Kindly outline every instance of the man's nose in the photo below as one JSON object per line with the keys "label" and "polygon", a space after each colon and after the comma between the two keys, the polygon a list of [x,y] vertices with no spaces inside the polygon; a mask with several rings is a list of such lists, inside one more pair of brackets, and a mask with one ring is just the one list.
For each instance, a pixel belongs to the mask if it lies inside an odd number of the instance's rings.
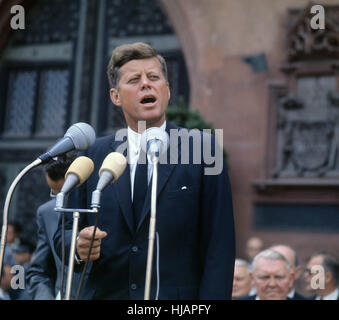
{"label": "man's nose", "polygon": [[146,75],[142,75],[141,78],[141,85],[143,89],[145,88],[149,88],[150,86],[150,81]]}
{"label": "man's nose", "polygon": [[277,286],[276,285],[276,279],[274,277],[270,277],[269,279],[268,286],[273,287]]}

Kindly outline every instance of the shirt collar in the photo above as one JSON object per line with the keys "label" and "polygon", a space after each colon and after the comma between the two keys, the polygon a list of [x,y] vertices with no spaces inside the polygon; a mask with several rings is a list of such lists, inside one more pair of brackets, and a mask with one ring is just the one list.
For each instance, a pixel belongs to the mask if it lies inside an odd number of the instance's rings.
{"label": "shirt collar", "polygon": [[[339,296],[339,288],[337,288],[337,289],[333,291],[329,294],[323,297],[322,300],[337,300]],[[320,300],[320,296],[318,296],[317,295],[316,300]]]}
{"label": "shirt collar", "polygon": [[287,296],[288,298],[293,299],[293,298],[295,294],[295,289],[294,288],[292,289],[291,290],[288,294]]}
{"label": "shirt collar", "polygon": [[[128,126],[128,142],[130,149],[134,151],[138,151],[140,148],[141,134],[135,131]],[[166,119],[163,124],[160,127],[161,130],[165,131],[166,129]]]}

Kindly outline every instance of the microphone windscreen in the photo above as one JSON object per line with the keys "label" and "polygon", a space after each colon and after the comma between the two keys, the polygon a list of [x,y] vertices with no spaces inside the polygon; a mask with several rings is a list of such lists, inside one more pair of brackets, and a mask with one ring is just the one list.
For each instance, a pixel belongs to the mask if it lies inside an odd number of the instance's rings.
{"label": "microphone windscreen", "polygon": [[169,145],[169,137],[166,131],[162,130],[158,127],[150,127],[142,133],[141,138],[141,147],[143,151],[143,152],[147,153],[148,151],[150,141],[151,142],[155,143],[157,146],[159,154],[160,153],[166,152]]}
{"label": "microphone windscreen", "polygon": [[99,176],[101,176],[102,172],[106,170],[112,173],[114,177],[114,178],[111,182],[111,183],[117,180],[125,170],[127,164],[127,160],[126,159],[121,153],[117,152],[112,152],[107,155],[103,162],[101,167],[99,171]]}
{"label": "microphone windscreen", "polygon": [[84,156],[80,156],[74,160],[68,169],[65,175],[65,180],[70,173],[75,174],[79,179],[79,183],[77,186],[81,185],[84,181],[86,181],[93,171],[94,167],[94,163],[93,162],[90,158]]}
{"label": "microphone windscreen", "polygon": [[69,137],[72,141],[75,147],[75,149],[80,150],[85,150],[91,146],[94,143],[96,136],[94,129],[88,124],[86,123],[80,122],[71,126],[67,131],[64,136],[65,137]]}

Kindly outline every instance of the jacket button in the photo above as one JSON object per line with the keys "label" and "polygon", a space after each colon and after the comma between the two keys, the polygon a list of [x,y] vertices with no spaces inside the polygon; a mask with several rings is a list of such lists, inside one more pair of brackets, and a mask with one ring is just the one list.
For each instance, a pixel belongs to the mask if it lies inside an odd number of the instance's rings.
{"label": "jacket button", "polygon": [[130,284],[132,285],[130,286],[132,290],[136,290],[137,289],[137,285],[133,283],[134,284]]}
{"label": "jacket button", "polygon": [[137,246],[133,246],[132,249],[132,250],[134,253],[138,251],[138,247]]}

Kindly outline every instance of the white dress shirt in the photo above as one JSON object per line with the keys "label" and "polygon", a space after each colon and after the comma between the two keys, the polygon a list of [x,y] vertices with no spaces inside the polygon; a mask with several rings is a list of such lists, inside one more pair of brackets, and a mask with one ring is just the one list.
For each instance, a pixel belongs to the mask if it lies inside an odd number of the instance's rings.
{"label": "white dress shirt", "polygon": [[[132,202],[133,200],[134,180],[136,168],[137,163],[139,158],[141,146],[141,134],[138,133],[133,130],[128,126],[128,138],[129,158],[128,160],[129,162],[130,167],[131,197]],[[149,184],[151,178],[153,169],[150,161],[148,161],[148,182]],[[164,121],[164,122],[160,127],[161,130],[165,131],[166,127],[166,121]]]}
{"label": "white dress shirt", "polygon": [[339,296],[339,290],[337,287],[337,289],[333,291],[329,294],[325,296],[320,299],[321,298],[320,296],[316,296],[315,300],[337,300]]}

